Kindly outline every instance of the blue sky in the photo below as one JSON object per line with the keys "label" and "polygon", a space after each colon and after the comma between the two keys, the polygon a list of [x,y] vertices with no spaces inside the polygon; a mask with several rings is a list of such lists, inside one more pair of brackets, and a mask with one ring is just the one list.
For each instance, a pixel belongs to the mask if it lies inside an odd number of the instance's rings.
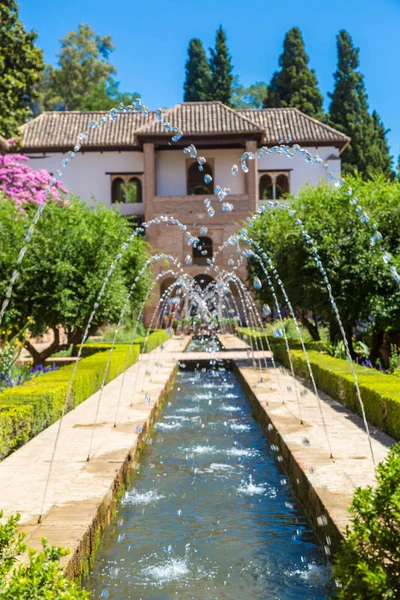
{"label": "blue sky", "polygon": [[316,70],[320,88],[325,97],[333,84],[333,73],[336,67],[336,33],[342,28],[347,29],[361,50],[361,70],[364,74],[371,108],[376,109],[391,132],[388,137],[395,157],[400,153],[400,119],[399,114],[400,78],[399,74],[400,56],[400,0],[285,0],[280,2],[269,0],[155,0],[122,2],[106,0],[69,0],[65,2],[50,0],[20,0],[20,16],[28,29],[39,31],[38,45],[44,50],[46,62],[55,63],[60,39],[80,22],[89,24],[100,35],[110,34],[116,48],[111,58],[123,91],[137,91],[151,108],[171,106],[181,99],[188,40],[199,36],[206,48],[213,45],[216,27],[221,23],[226,30],[235,72],[245,86],[258,81],[268,81],[276,68],[285,32],[294,25],[302,29],[311,66]]}

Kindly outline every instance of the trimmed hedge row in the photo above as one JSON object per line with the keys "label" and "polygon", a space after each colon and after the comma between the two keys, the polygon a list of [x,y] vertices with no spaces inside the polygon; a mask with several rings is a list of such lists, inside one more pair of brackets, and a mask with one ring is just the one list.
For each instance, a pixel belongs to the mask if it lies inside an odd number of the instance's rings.
{"label": "trimmed hedge row", "polygon": [[[8,389],[0,393],[0,460],[5,457],[32,438],[59,418],[65,401],[72,372],[75,365],[71,364],[58,370],[37,377],[20,386]],[[66,410],[74,408],[100,388],[108,359],[108,353],[100,353],[80,360],[75,376],[69,405]],[[123,372],[126,364],[131,365],[138,360],[140,351],[139,345],[133,345],[128,357],[129,346],[124,344],[117,344],[114,349],[111,359],[107,377],[107,383]]]}
{"label": "trimmed hedge row", "polygon": [[[358,379],[361,395],[368,421],[397,440],[400,440],[400,378],[394,375],[387,375],[376,370],[354,364],[354,368]],[[317,343],[307,344],[307,351],[317,387],[356,413],[360,415],[361,411],[356,392],[356,388],[349,364],[346,360],[332,357],[314,350]],[[309,373],[303,351],[299,347],[299,343],[295,341],[288,341],[291,347],[290,352],[295,373],[309,381]],[[275,357],[288,368],[289,362],[284,341],[268,337],[269,341]],[[260,339],[265,348],[265,334],[258,332],[252,333],[247,329],[240,331],[240,335]]]}
{"label": "trimmed hedge row", "polygon": [[[149,334],[146,345],[145,352],[150,352],[160,345],[166,342],[172,334],[168,334],[166,330],[156,330]],[[102,352],[110,349],[113,344],[109,342],[99,343],[94,342],[92,343],[85,344],[82,351],[82,357],[90,356],[99,352]],[[134,339],[134,344],[140,346],[140,352],[143,352],[145,337],[139,337]],[[122,343],[117,346],[125,347],[129,347],[130,343]]]}

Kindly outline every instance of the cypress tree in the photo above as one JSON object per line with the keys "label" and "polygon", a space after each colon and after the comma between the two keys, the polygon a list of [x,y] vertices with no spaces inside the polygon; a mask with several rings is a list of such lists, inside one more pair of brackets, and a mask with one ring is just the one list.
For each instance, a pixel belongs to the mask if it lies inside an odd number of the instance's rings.
{"label": "cypress tree", "polygon": [[372,117],[375,133],[375,142],[372,148],[374,153],[372,159],[372,172],[384,174],[387,178],[394,179],[393,162],[393,158],[390,154],[389,146],[386,135],[390,130],[385,128],[384,125],[375,109],[372,113]]}
{"label": "cypress tree", "polygon": [[188,50],[188,58],[185,67],[186,72],[184,86],[184,102],[207,101],[211,99],[211,76],[210,69],[202,43],[199,39],[195,38],[190,40]]}
{"label": "cypress tree", "polygon": [[368,102],[363,75],[359,71],[359,48],[355,47],[351,37],[347,31],[341,30],[337,37],[338,61],[337,69],[334,75],[335,84],[333,93],[329,94],[331,100],[329,116],[329,122],[332,126],[348,135],[352,139],[342,155],[342,170],[351,173],[357,171],[364,177],[369,177],[380,172],[387,175],[392,174],[392,163],[386,138],[386,131],[382,122],[377,114],[370,115]]}
{"label": "cypress tree", "polygon": [[0,6],[0,134],[7,138],[18,134],[18,126],[23,124],[31,113],[31,109],[37,96],[36,85],[39,81],[44,67],[42,51],[35,46],[36,32],[27,32],[19,19],[17,3],[13,0],[1,0]]}
{"label": "cypress tree", "polygon": [[211,75],[212,95],[211,99],[220,101],[227,105],[231,105],[232,89],[232,85],[233,79],[231,57],[229,53],[226,41],[226,33],[220,25],[216,33],[215,50],[210,48],[210,65]]}
{"label": "cypress tree", "polygon": [[264,107],[294,107],[313,117],[322,118],[323,99],[318,87],[318,82],[314,70],[308,67],[309,58],[306,52],[302,34],[299,28],[294,27],[287,32],[284,40],[283,51],[279,60],[280,70],[275,72],[267,89],[267,93],[264,103]]}

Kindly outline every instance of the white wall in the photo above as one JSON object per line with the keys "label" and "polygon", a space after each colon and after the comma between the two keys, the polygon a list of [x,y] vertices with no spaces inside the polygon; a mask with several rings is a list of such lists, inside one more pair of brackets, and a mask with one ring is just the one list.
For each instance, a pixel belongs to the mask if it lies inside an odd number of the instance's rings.
{"label": "white wall", "polygon": [[[78,153],[75,157],[63,171],[62,182],[67,189],[89,203],[93,204],[92,198],[107,205],[111,205],[111,176],[105,174],[111,172],[143,172],[143,156],[142,152],[115,151],[113,152],[94,152]],[[67,156],[60,153],[48,153],[44,158],[39,155],[29,155],[38,157],[29,161],[29,166],[37,170],[43,168],[54,174],[61,166],[62,160]]]}
{"label": "white wall", "polygon": [[[326,179],[326,171],[322,170],[322,165],[312,164],[306,163],[304,157],[298,153],[294,153],[294,157],[290,160],[287,156],[274,154],[268,155],[262,160],[258,160],[259,179],[263,174],[260,170],[287,170],[292,169],[290,172],[290,193],[297,194],[300,188],[307,183],[315,185],[322,179]],[[340,175],[341,163],[340,159],[327,161],[327,158],[332,155],[339,157],[339,152],[337,148],[331,147],[306,147],[311,154],[320,156],[324,162],[328,161],[329,169],[335,176]]]}
{"label": "white wall", "polygon": [[[186,161],[189,157],[181,151],[177,150],[164,150],[156,152],[156,195],[161,196],[178,196],[187,194],[186,169]],[[242,151],[233,149],[212,149],[208,150],[198,150],[198,156],[203,156],[207,159],[214,159],[214,185],[220,185],[223,187],[230,187],[233,194],[245,194],[245,183],[244,174],[240,171],[238,175],[233,176],[231,172],[231,168],[234,163],[238,164]]]}

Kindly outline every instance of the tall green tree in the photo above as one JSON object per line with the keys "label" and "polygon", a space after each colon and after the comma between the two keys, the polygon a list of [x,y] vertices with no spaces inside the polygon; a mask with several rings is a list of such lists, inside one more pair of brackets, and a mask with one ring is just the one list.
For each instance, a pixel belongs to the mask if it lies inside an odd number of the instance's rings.
{"label": "tall green tree", "polygon": [[334,91],[329,95],[331,99],[329,114],[329,122],[332,126],[345,133],[352,139],[342,155],[342,170],[351,173],[357,171],[364,177],[370,177],[378,173],[388,174],[391,169],[391,161],[385,136],[387,132],[377,114],[374,118],[370,115],[367,95],[363,76],[359,71],[359,48],[355,47],[351,37],[347,31],[341,30],[337,37],[338,62],[337,69],[334,75]]}
{"label": "tall green tree", "polygon": [[318,82],[314,70],[308,67],[309,58],[306,52],[302,34],[298,27],[294,27],[287,32],[284,41],[284,48],[279,60],[280,70],[274,73],[268,88],[263,107],[294,107],[311,116],[321,118],[323,114],[322,108],[323,104],[323,99],[318,87]]}
{"label": "tall green tree", "polygon": [[44,66],[43,62],[42,51],[35,46],[35,41],[37,36],[36,32],[27,32],[19,19],[18,6],[15,0],[1,0],[0,5],[0,134],[7,138],[17,135],[19,126],[25,122],[31,113],[31,106],[37,96],[36,84],[39,82]]}
{"label": "tall green tree", "polygon": [[207,101],[212,99],[211,74],[205,51],[201,41],[196,38],[190,39],[188,50],[188,58],[185,67],[184,100],[186,102]]}
{"label": "tall green tree", "polygon": [[375,154],[373,162],[375,170],[378,174],[381,173],[391,179],[394,179],[393,162],[393,158],[390,154],[389,146],[386,135],[391,130],[386,129],[378,113],[375,110],[371,113],[375,131],[375,142],[373,148]]}
{"label": "tall green tree", "polygon": [[110,36],[103,37],[96,35],[89,25],[80,24],[77,31],[71,31],[61,41],[61,51],[58,58],[58,67],[47,66],[43,75],[40,92],[39,110],[107,110],[124,100],[130,103],[136,94],[124,94],[119,91],[118,84],[112,76],[116,72],[114,67],[109,60],[110,55],[114,48]]}
{"label": "tall green tree", "polygon": [[233,76],[232,72],[233,68],[231,61],[231,56],[228,49],[225,31],[220,25],[216,33],[215,45],[215,49],[210,49],[210,63],[212,90],[212,95],[210,99],[220,101],[227,105],[231,105]]}

